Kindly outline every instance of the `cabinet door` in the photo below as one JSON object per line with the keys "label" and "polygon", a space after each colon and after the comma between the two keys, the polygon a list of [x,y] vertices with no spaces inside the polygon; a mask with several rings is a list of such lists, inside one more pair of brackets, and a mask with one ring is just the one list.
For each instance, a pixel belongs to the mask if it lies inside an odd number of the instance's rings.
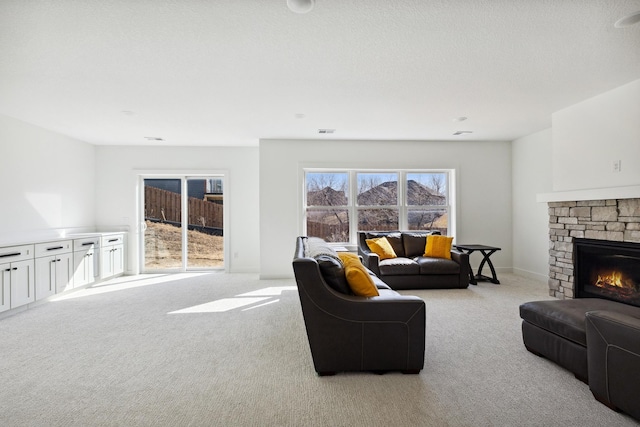
{"label": "cabinet door", "polygon": [[73,287],[73,268],[72,253],[67,253],[65,254],[61,254],[56,257],[55,268],[55,290],[57,294]]}
{"label": "cabinet door", "polygon": [[37,300],[45,298],[55,294],[56,290],[56,286],[55,282],[56,278],[56,256],[49,256],[47,257],[37,258],[35,261],[35,299]]}
{"label": "cabinet door", "polygon": [[124,271],[124,245],[116,245],[113,249],[113,275],[121,275]]}
{"label": "cabinet door", "polygon": [[92,246],[91,248],[85,250],[74,252],[73,259],[74,257],[74,263],[73,286],[75,288],[96,282],[96,273],[100,271],[96,268],[97,266],[98,257],[94,255],[94,250]]}
{"label": "cabinet door", "polygon": [[10,264],[11,270],[11,308],[13,308],[27,304],[31,302],[35,301],[34,265],[34,259],[24,261],[14,262]]}
{"label": "cabinet door", "polygon": [[11,273],[10,264],[6,263],[7,264],[0,264],[0,312],[2,312],[10,309],[10,281]]}
{"label": "cabinet door", "polygon": [[113,246],[109,246],[101,248],[100,267],[101,272],[100,277],[103,279],[112,277],[114,275]]}
{"label": "cabinet door", "polygon": [[87,253],[83,251],[78,251],[73,254],[74,267],[73,268],[74,273],[73,276],[73,283],[74,287],[82,286],[88,283],[86,273]]}

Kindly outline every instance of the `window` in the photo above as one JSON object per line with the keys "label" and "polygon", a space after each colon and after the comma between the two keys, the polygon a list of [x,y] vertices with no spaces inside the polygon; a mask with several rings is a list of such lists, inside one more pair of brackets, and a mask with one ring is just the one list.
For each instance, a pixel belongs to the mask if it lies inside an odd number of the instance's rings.
{"label": "window", "polygon": [[325,170],[310,170],[305,170],[305,197],[304,210],[306,235],[320,237],[329,242],[345,243],[354,241],[358,231],[417,230],[438,230],[447,235],[451,227],[449,221],[450,211],[450,170],[397,171]]}
{"label": "window", "polygon": [[321,237],[328,242],[349,242],[350,225],[349,204],[349,174],[345,172],[337,172],[319,173],[309,172],[305,174],[306,188],[306,235]]}
{"label": "window", "polygon": [[399,225],[398,182],[398,173],[372,173],[368,172],[364,173],[356,172],[357,186],[357,206],[358,230],[376,230],[380,231],[397,230]]}
{"label": "window", "polygon": [[447,173],[438,172],[434,173],[406,173],[406,189],[407,221],[409,230],[439,230],[446,235],[448,230],[448,218],[447,177]]}

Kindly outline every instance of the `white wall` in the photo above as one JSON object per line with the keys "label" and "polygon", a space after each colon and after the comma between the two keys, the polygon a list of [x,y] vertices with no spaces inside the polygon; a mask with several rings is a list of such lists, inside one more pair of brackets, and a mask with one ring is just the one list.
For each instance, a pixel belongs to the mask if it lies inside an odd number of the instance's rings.
{"label": "white wall", "polygon": [[536,194],[552,191],[552,132],[550,128],[513,141],[512,146],[512,178],[513,220],[513,268],[515,273],[546,282],[548,278],[549,241],[548,234],[548,207],[546,203],[537,203]]}
{"label": "white wall", "polygon": [[[293,277],[291,263],[294,249],[295,237],[302,233],[301,201],[302,189],[300,172],[303,167],[390,168],[448,168],[456,170],[458,205],[456,243],[481,243],[502,247],[501,251],[491,257],[496,268],[511,269],[512,222],[511,217],[511,144],[507,142],[359,141],[297,140],[260,140],[260,278]],[[471,263],[475,266],[480,262],[475,253]]]}
{"label": "white wall", "polygon": [[[552,115],[553,131],[553,191],[581,190],[636,185],[640,185],[640,79],[559,111]],[[621,173],[614,173],[612,169],[613,160],[622,160]]]}
{"label": "white wall", "polygon": [[260,254],[258,240],[259,233],[258,186],[258,149],[254,147],[231,148],[219,147],[138,147],[100,146],[96,149],[96,225],[102,229],[127,228],[129,232],[127,270],[131,273],[139,272],[137,255],[140,234],[137,205],[139,200],[138,189],[139,175],[151,172],[161,172],[182,174],[197,173],[215,173],[224,172],[226,176],[224,195],[229,214],[226,226],[229,247],[227,251],[230,272],[258,272]]}
{"label": "white wall", "polygon": [[94,225],[94,186],[95,146],[63,136],[5,116],[0,116],[0,191],[2,198],[0,213],[0,242],[14,243],[21,240],[44,237],[58,237],[59,233],[69,229],[92,229]]}

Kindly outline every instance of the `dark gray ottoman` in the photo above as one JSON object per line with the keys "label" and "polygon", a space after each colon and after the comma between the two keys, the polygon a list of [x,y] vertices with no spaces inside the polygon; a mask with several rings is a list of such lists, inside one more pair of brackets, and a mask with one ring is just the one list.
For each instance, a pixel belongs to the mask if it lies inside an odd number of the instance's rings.
{"label": "dark gray ottoman", "polygon": [[637,308],[620,303],[603,299],[592,298],[526,302],[520,306],[520,316],[523,320],[522,325],[523,340],[526,348],[532,353],[547,358],[573,373],[581,381],[588,382],[587,355],[585,316],[587,312],[599,310],[606,310],[624,313],[626,311],[637,312]]}

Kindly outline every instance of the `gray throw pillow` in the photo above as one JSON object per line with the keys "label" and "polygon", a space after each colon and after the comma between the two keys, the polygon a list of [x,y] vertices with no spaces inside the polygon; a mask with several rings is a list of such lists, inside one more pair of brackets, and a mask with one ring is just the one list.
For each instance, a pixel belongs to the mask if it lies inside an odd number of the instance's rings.
{"label": "gray throw pillow", "polygon": [[318,263],[323,278],[330,287],[338,292],[349,295],[352,294],[351,290],[347,282],[345,275],[343,263],[331,256],[322,254],[315,258]]}

